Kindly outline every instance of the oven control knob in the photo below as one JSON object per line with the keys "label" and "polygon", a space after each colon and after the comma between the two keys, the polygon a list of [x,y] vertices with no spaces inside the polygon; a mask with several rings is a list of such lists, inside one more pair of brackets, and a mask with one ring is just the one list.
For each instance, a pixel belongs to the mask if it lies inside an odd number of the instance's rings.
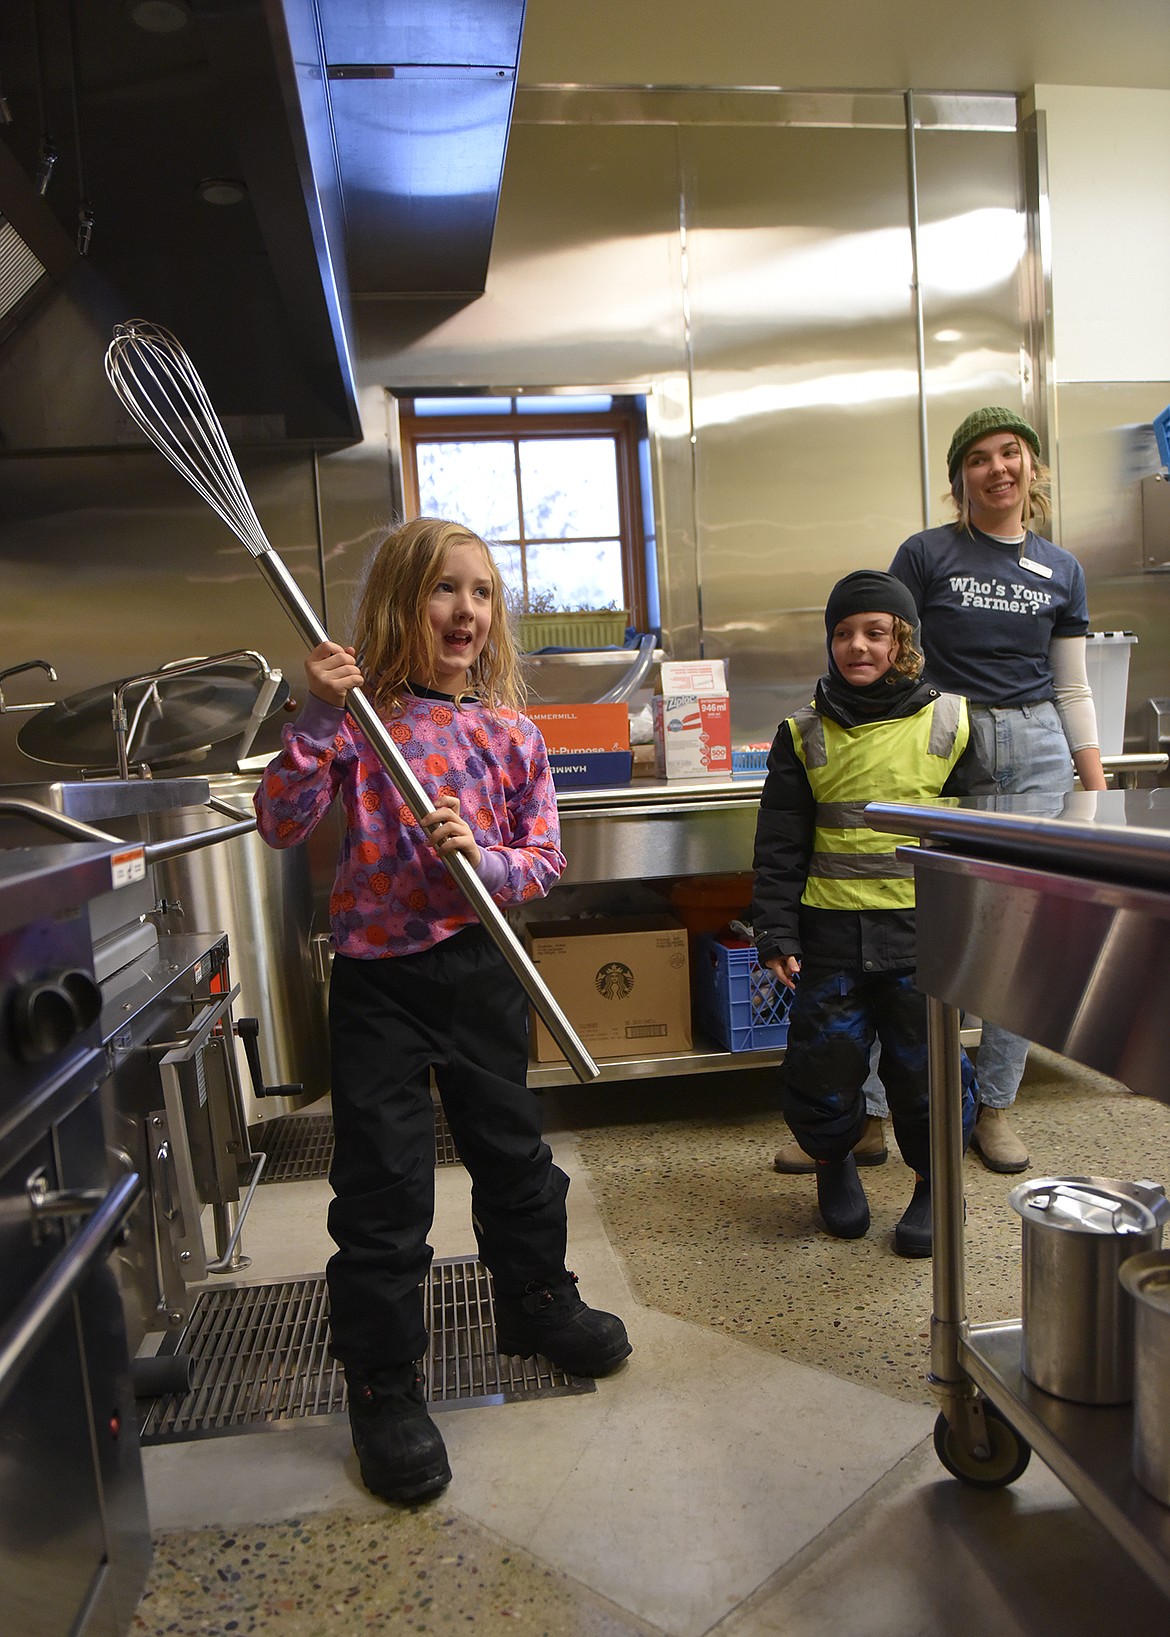
{"label": "oven control knob", "polygon": [[21,984],[12,995],[10,1020],[13,1043],[17,1056],[25,1062],[35,1062],[54,1056],[97,1019],[101,1010],[101,991],[90,974],[81,969],[69,969]]}

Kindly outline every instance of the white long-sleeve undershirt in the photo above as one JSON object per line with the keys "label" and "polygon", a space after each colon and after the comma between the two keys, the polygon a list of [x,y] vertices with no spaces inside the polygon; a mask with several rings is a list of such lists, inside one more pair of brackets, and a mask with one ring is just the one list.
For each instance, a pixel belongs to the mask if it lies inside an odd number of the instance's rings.
{"label": "white long-sleeve undershirt", "polygon": [[1094,698],[1088,682],[1086,664],[1086,637],[1055,637],[1050,644],[1049,654],[1054,686],[1055,703],[1071,752],[1099,745],[1098,729]]}

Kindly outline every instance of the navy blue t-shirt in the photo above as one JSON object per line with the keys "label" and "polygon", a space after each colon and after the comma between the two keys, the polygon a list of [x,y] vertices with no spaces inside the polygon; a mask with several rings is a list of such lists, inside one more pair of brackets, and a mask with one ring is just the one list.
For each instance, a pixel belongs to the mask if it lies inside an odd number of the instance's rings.
{"label": "navy blue t-shirt", "polygon": [[[1089,628],[1084,572],[1070,552],[1028,531],[1022,546],[1004,546],[985,534],[948,524],[914,534],[900,546],[888,571],[909,588],[920,614],[926,679],[940,690],[962,694],[976,705],[1020,705],[1054,698],[1049,649],[1052,638],[1082,636]],[[1020,557],[1051,569],[1051,577],[1020,565]]]}

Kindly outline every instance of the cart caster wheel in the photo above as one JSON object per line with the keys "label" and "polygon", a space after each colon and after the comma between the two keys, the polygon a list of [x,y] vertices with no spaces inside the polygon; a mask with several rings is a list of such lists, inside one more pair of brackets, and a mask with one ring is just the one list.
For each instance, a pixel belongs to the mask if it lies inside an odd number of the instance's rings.
{"label": "cart caster wheel", "polygon": [[1009,1485],[1022,1475],[1031,1457],[1031,1447],[1015,1430],[992,1403],[985,1401],[983,1407],[991,1453],[981,1460],[963,1447],[943,1413],[939,1413],[933,1432],[935,1450],[940,1462],[952,1476],[973,1487],[990,1489]]}

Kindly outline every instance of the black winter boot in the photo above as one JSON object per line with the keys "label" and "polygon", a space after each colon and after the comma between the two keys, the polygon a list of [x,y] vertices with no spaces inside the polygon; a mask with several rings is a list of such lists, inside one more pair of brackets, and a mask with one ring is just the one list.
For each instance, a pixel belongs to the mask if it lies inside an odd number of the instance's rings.
{"label": "black winter boot", "polygon": [[858,1173],[856,1161],[851,1153],[839,1160],[819,1160],[815,1163],[818,1206],[826,1228],[833,1236],[848,1239],[863,1237],[870,1227],[870,1213],[866,1196]]}
{"label": "black winter boot", "polygon": [[615,1369],[632,1351],[623,1322],[613,1314],[589,1308],[578,1295],[576,1275],[568,1272],[544,1283],[530,1282],[521,1296],[495,1296],[496,1349],[502,1354],[530,1357],[538,1352],[567,1374],[595,1377],[605,1375]]}
{"label": "black winter boot", "polygon": [[931,1185],[929,1180],[917,1174],[911,1201],[895,1227],[894,1242],[896,1252],[902,1256],[918,1258],[929,1257],[932,1253]]}
{"label": "black winter boot", "polygon": [[369,1372],[346,1368],[346,1376],[351,1432],[363,1482],[371,1492],[385,1499],[406,1503],[418,1502],[440,1494],[452,1478],[441,1434],[427,1413],[421,1377],[413,1363]]}

